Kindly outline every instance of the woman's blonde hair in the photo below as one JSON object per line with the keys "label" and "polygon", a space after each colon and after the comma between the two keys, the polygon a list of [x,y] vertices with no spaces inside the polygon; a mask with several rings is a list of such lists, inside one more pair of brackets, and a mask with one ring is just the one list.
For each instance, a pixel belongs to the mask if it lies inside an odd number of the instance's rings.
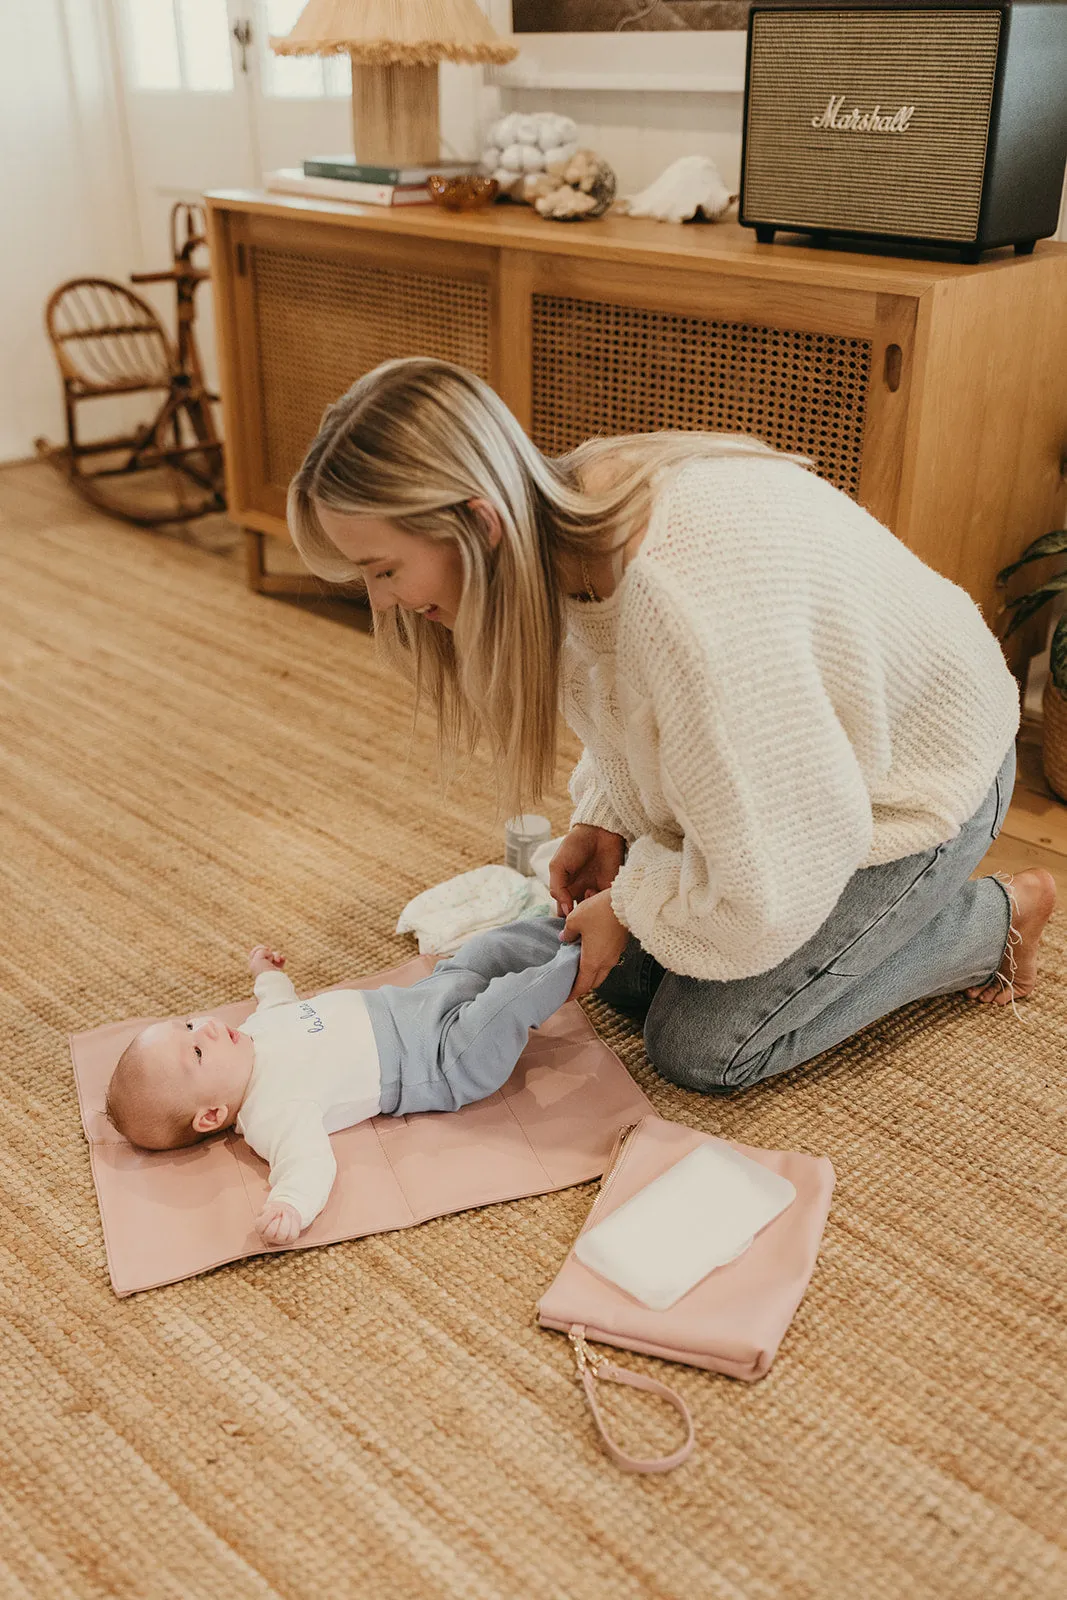
{"label": "woman's blonde hair", "polygon": [[[398,607],[374,614],[375,634],[383,651],[416,686],[416,703],[427,697],[436,709],[441,752],[452,762],[487,737],[497,757],[502,800],[509,815],[537,802],[555,779],[561,650],[565,629],[564,563],[594,559],[624,544],[650,512],[652,474],[698,457],[775,453],[755,439],[735,435],[669,432],[594,439],[557,460],[543,456],[490,385],[461,367],[429,357],[388,361],[358,380],[328,411],[288,491],[288,523],[295,545],[312,572],[339,583],[360,577],[360,570],[326,537],[315,505],[337,512],[386,519],[408,534],[456,544],[462,560],[463,590],[452,631]],[[611,486],[595,491],[585,486],[591,469],[609,457],[615,465]],[[500,521],[502,536],[494,546],[486,521],[468,502],[488,501]]]}

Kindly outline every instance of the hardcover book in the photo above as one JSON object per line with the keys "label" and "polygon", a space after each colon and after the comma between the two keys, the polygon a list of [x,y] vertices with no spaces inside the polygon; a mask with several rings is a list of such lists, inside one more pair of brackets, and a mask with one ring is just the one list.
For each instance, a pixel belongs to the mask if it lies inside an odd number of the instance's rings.
{"label": "hardcover book", "polygon": [[431,166],[399,166],[393,167],[358,163],[352,156],[338,155],[309,158],[304,161],[303,170],[306,177],[335,179],[339,181],[360,182],[401,186],[424,184],[430,175],[439,174],[450,176],[464,175],[479,170],[476,162],[443,160]]}
{"label": "hardcover book", "polygon": [[268,174],[265,181],[266,190],[310,198],[337,200],[351,204],[368,204],[382,206],[395,206],[432,203],[425,183],[398,185],[307,176],[298,168],[284,168]]}

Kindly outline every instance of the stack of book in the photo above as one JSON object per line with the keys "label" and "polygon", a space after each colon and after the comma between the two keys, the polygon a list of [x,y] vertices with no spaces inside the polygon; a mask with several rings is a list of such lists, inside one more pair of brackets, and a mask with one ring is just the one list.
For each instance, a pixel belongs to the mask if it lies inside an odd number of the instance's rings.
{"label": "stack of book", "polygon": [[307,158],[301,168],[283,168],[267,175],[266,186],[268,190],[314,198],[338,200],[350,203],[390,206],[430,203],[427,178],[432,174],[459,176],[478,171],[477,164],[468,162],[442,161],[432,166],[406,166],[388,167],[359,163],[351,156]]}

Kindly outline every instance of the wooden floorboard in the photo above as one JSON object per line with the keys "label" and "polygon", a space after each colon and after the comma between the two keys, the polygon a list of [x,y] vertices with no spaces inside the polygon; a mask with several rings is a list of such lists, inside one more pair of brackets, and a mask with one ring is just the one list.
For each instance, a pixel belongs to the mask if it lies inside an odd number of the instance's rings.
{"label": "wooden floorboard", "polygon": [[[1018,743],[1018,772],[1014,796],[1001,834],[978,871],[1014,873],[1033,866],[1043,866],[1053,873],[1062,892],[1067,893],[1067,806],[1052,793],[1042,775],[1040,751],[1041,723],[1026,719]],[[104,513],[80,500],[51,467],[37,461],[0,468],[0,521],[38,528],[83,525],[90,536],[94,524],[108,519]],[[244,554],[239,531],[223,517],[208,517],[168,532],[143,532],[146,539],[178,537],[208,551],[221,561],[243,567]],[[276,600],[277,604],[297,604],[346,625],[364,629],[370,625],[367,609],[351,602],[308,595]]]}

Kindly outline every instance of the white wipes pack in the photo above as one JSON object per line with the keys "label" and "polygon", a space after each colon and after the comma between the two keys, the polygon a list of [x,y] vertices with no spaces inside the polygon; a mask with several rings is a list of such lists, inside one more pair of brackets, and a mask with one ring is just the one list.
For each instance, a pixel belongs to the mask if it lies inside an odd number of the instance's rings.
{"label": "white wipes pack", "polygon": [[756,1234],[791,1204],[797,1195],[792,1183],[727,1145],[704,1143],[623,1203],[605,1219],[581,1235],[575,1247],[576,1257],[586,1266],[652,1310],[667,1310],[716,1268],[736,1258],[748,1248]]}

